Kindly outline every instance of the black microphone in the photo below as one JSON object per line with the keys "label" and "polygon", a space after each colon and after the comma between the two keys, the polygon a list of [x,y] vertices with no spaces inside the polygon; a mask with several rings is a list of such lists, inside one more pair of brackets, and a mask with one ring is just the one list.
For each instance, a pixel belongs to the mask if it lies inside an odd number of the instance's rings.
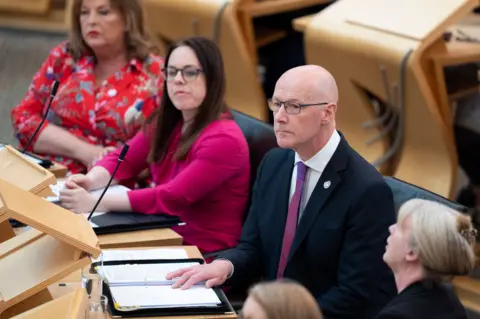
{"label": "black microphone", "polygon": [[25,153],[30,146],[43,124],[46,119],[47,116],[53,100],[58,90],[59,85],[59,81],[55,80],[53,84],[53,87],[50,94],[50,98],[47,107],[46,111],[42,118],[41,123],[40,123],[35,131],[22,151],[22,154],[26,154]]}
{"label": "black microphone", "polygon": [[118,161],[114,170],[107,184],[93,208],[87,219],[89,221],[102,199],[110,185],[113,180],[116,173],[120,165],[123,161],[127,153],[129,148],[129,144],[124,144],[124,145],[120,154],[118,158]]}

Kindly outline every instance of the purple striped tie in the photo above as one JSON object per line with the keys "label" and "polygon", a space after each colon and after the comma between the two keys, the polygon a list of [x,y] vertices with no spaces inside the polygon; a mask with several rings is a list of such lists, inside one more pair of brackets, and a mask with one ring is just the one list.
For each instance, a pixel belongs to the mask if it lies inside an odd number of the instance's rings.
{"label": "purple striped tie", "polygon": [[282,278],[287,262],[292,243],[294,238],[298,222],[298,216],[301,200],[307,167],[303,162],[297,162],[297,170],[296,187],[293,196],[289,205],[287,219],[284,233],[281,253],[277,275],[277,278]]}

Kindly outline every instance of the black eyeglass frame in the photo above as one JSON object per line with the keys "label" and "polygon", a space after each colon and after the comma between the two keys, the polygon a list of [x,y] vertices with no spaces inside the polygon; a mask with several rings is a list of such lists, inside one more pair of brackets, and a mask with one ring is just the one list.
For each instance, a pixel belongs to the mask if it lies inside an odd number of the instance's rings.
{"label": "black eyeglass frame", "polygon": [[[164,68],[163,67],[162,72],[165,80],[168,81],[173,81],[180,71],[182,77],[185,82],[191,82],[196,80],[201,73],[203,73],[203,70],[197,67],[191,66],[187,66],[183,68],[170,67]],[[195,71],[196,73],[193,78],[186,79],[188,78],[184,75],[186,71]],[[169,70],[175,70],[175,74],[173,77],[169,77],[167,73],[168,71]]]}
{"label": "black eyeglass frame", "polygon": [[[332,103],[326,102],[317,103],[305,104],[287,101],[281,101],[277,99],[272,98],[267,100],[269,108],[272,112],[278,112],[282,106],[284,107],[286,112],[289,114],[299,114],[301,111],[301,109],[312,106],[319,106],[328,105]],[[273,107],[273,102],[281,103],[279,107]],[[291,111],[294,110],[296,111]]]}

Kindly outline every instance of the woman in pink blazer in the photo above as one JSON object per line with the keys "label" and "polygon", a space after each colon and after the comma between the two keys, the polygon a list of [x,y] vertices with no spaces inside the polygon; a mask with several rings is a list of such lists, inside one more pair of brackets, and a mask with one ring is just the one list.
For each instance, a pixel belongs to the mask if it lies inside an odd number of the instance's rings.
{"label": "woman in pink blazer", "polygon": [[[124,194],[106,194],[96,210],[104,212],[138,212],[146,214],[155,214],[159,213],[179,216],[186,225],[172,228],[183,236],[185,245],[197,245],[202,252],[206,253],[235,246],[240,236],[243,216],[245,212],[249,193],[250,167],[248,145],[242,132],[231,116],[224,102],[225,78],[221,54],[217,46],[209,39],[194,37],[179,42],[171,48],[166,57],[164,75],[166,80],[161,104],[144,129],[128,142],[130,148],[114,179],[114,183],[125,183],[133,179],[145,168],[150,168],[154,186],[150,188],[132,190]],[[65,190],[61,192],[60,199],[64,207],[78,213],[87,212],[93,208],[97,198],[87,192],[106,186],[116,165],[120,149],[100,160],[86,175],[72,175],[67,182]]]}

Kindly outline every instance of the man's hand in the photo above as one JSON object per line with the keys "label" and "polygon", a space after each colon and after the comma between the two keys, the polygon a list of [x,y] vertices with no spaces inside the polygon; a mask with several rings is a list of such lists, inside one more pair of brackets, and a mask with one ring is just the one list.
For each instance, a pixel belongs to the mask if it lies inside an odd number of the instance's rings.
{"label": "man's hand", "polygon": [[174,284],[171,286],[174,288],[188,289],[199,282],[205,281],[205,286],[208,288],[221,285],[225,282],[233,270],[232,264],[228,261],[224,260],[216,260],[210,264],[194,266],[178,270],[167,274],[166,279],[169,280],[176,279]]}

